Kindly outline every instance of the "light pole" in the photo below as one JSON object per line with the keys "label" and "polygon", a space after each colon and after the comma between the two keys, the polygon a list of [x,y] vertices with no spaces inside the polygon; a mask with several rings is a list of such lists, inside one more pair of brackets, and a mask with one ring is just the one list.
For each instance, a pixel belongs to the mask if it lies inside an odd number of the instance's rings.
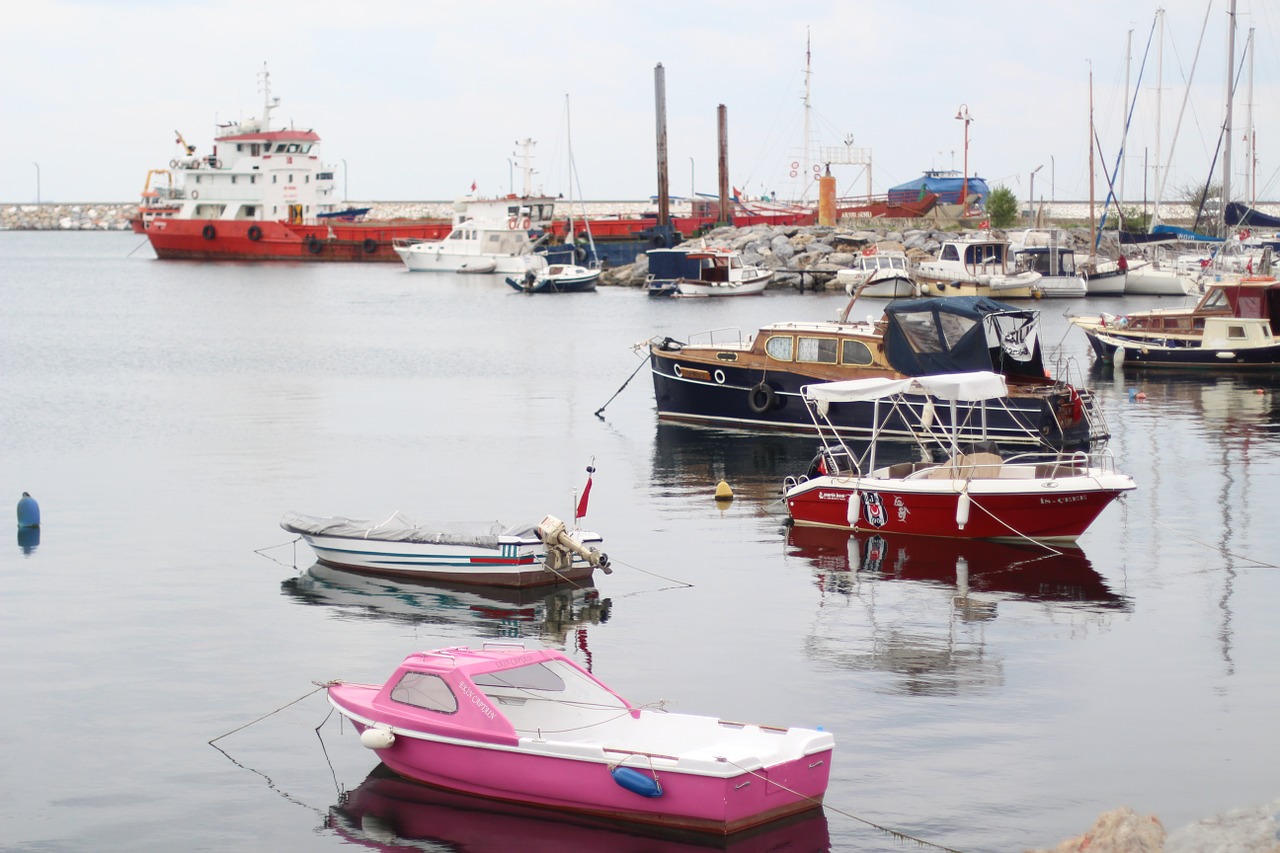
{"label": "light pole", "polygon": [[968,109],[967,104],[962,104],[959,109],[955,118],[964,122],[964,169],[962,182],[961,205],[961,210],[962,216],[967,207],[967,162],[969,135],[968,130],[969,124],[973,120]]}
{"label": "light pole", "polygon": [[1028,216],[1029,224],[1034,225],[1035,221],[1034,212],[1035,201],[1034,190],[1034,181],[1036,173],[1042,169],[1043,163],[1034,169],[1030,174],[1030,200]]}
{"label": "light pole", "polygon": [[39,208],[41,203],[40,180],[40,168],[38,162],[33,162],[36,172],[36,180],[37,198],[36,196],[37,207]]}
{"label": "light pole", "polygon": [[1051,208],[1055,202],[1056,182],[1056,166],[1053,155],[1051,155]]}
{"label": "light pole", "polygon": [[692,202],[696,195],[695,166],[694,158],[690,156],[691,170],[691,192],[690,201]]}
{"label": "light pole", "polygon": [[514,195],[514,163],[511,158],[507,158],[509,166],[509,193]]}
{"label": "light pole", "polygon": [[346,159],[342,158],[341,161],[343,165],[344,175],[344,195],[343,202],[347,203],[349,200],[348,181],[348,172]]}

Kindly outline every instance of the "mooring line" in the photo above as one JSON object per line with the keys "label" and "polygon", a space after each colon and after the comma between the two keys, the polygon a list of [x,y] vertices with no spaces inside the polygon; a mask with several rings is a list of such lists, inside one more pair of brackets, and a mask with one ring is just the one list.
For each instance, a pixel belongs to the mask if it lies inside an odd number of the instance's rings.
{"label": "mooring line", "polygon": [[[594,414],[597,418],[600,418],[604,410],[621,392],[640,370],[649,363],[649,358],[644,358],[633,372],[614,393],[605,404],[595,411]],[[645,345],[638,343],[637,347]]]}
{"label": "mooring line", "polygon": [[[673,587],[665,587],[661,589],[682,588],[694,588],[694,584],[668,577],[659,574],[619,560],[613,560],[610,565],[620,565],[632,570],[666,581],[674,585]],[[650,590],[653,591],[662,591],[660,590]]]}
{"label": "mooring line", "polygon": [[888,834],[898,840],[904,840],[949,853],[963,853],[963,851],[923,839],[883,825],[835,807],[793,789],[757,772],[742,766],[725,757],[717,757],[717,761],[722,761],[764,781],[768,785],[772,785],[815,805],[860,822],[877,830]]}
{"label": "mooring line", "polygon": [[[293,539],[280,544],[253,550],[258,554],[278,564],[292,568],[297,569],[296,544],[303,538],[299,536]],[[267,551],[286,546],[287,545],[294,545],[293,551],[294,557],[292,564],[287,564],[280,560],[265,553]]]}
{"label": "mooring line", "polygon": [[311,682],[317,685],[315,689],[292,701],[260,717],[208,741],[208,745],[214,745],[217,741],[229,736],[286,709],[287,708],[302,701],[320,691],[340,682],[336,681],[322,682]]}
{"label": "mooring line", "polygon": [[1192,542],[1203,546],[1230,558],[1242,560],[1252,563],[1258,567],[1276,569],[1280,566],[1230,551],[1226,549],[1196,538],[1182,531],[1172,527],[1160,521],[1156,518],[1131,506],[1132,511],[1142,516],[1153,523]]}

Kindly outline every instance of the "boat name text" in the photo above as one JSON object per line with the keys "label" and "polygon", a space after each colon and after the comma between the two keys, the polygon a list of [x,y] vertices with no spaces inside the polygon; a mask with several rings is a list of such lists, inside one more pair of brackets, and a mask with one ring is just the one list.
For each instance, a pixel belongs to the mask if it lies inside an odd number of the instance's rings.
{"label": "boat name text", "polygon": [[495,719],[496,713],[487,702],[485,697],[473,691],[467,683],[463,682],[459,682],[458,687],[460,692],[482,713],[490,720]]}

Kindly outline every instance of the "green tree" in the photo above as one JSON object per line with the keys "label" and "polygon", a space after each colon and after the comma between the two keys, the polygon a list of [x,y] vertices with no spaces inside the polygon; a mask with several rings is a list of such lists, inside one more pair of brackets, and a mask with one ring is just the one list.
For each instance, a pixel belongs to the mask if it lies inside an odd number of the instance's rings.
{"label": "green tree", "polygon": [[1011,225],[1016,221],[1018,214],[1018,202],[1013,192],[1008,188],[1002,185],[997,185],[988,195],[985,206],[992,228],[1005,228]]}

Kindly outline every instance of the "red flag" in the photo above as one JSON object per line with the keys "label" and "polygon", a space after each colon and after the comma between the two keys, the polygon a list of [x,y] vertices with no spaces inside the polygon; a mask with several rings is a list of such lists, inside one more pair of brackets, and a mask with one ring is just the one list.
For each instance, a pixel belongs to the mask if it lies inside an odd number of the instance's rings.
{"label": "red flag", "polygon": [[587,513],[588,503],[592,485],[592,475],[595,469],[591,466],[587,466],[588,479],[584,487],[583,492],[577,507],[575,515],[575,520],[585,517]]}
{"label": "red flag", "polygon": [[472,183],[470,188],[473,193],[477,188],[477,185],[475,181],[473,179],[473,183]]}

